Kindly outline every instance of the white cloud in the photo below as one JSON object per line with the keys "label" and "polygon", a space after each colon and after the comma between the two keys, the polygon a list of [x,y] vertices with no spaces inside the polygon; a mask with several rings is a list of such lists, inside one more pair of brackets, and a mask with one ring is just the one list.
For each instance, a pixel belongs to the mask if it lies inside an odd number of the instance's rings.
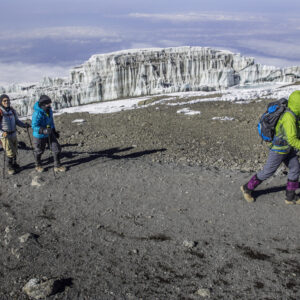
{"label": "white cloud", "polygon": [[185,22],[206,21],[204,22],[211,21],[236,21],[240,22],[257,21],[264,21],[265,19],[264,17],[249,15],[241,15],[241,13],[237,14],[212,13],[209,12],[201,13],[192,13],[179,14],[161,14],[139,13],[132,13],[128,16],[132,18],[149,19],[155,21],[162,21],[181,22]]}
{"label": "white cloud", "polygon": [[116,39],[120,39],[120,37],[114,32],[98,27],[89,27],[70,26],[66,27],[49,27],[36,29],[12,31],[4,31],[0,33],[0,39],[4,40],[25,39],[42,39],[46,38],[63,39],[76,39],[80,38],[85,39],[98,38],[111,39],[109,40]]}
{"label": "white cloud", "polygon": [[296,60],[289,60],[282,58],[275,58],[264,56],[257,56],[256,54],[255,59],[255,61],[258,63],[270,66],[274,66],[276,67],[283,68],[295,66],[300,66],[300,59]]}
{"label": "white cloud", "polygon": [[163,40],[156,40],[150,43],[136,42],[131,43],[130,48],[132,49],[136,49],[153,48],[161,48],[176,47],[183,46],[182,42],[173,40],[167,40],[161,39]]}
{"label": "white cloud", "polygon": [[282,40],[283,41],[279,41],[256,39],[248,39],[246,40],[240,40],[237,42],[239,46],[247,47],[247,48],[264,54],[267,56],[272,57],[276,57],[288,59],[297,59],[299,58],[300,48],[300,43],[295,41],[291,42]]}
{"label": "white cloud", "polygon": [[161,47],[177,47],[182,46],[182,42],[178,41],[170,40],[159,40],[158,42],[158,46]]}
{"label": "white cloud", "polygon": [[13,64],[0,63],[0,86],[9,85],[15,83],[32,83],[41,81],[43,77],[64,77],[68,75],[71,67],[58,66],[54,66],[43,64],[38,64],[32,65],[18,62]]}
{"label": "white cloud", "polygon": [[[157,45],[155,45],[151,43],[135,42],[134,42],[130,44],[130,49],[137,49],[152,48],[156,46]],[[125,48],[124,50],[126,50]]]}

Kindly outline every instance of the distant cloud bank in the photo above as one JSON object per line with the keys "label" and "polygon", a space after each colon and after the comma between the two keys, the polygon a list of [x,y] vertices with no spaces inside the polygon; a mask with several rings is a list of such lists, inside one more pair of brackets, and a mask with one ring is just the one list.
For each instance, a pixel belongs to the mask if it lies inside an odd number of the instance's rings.
{"label": "distant cloud bank", "polygon": [[130,13],[128,17],[136,18],[140,18],[155,21],[160,21],[183,22],[208,22],[212,21],[214,22],[219,21],[224,22],[228,21],[243,22],[247,22],[252,21],[261,22],[266,20],[262,17],[250,15],[232,14],[212,13],[209,12],[205,13],[194,13],[190,13],[180,14],[161,14],[139,13]]}
{"label": "distant cloud bank", "polygon": [[[37,14],[43,21],[44,27],[37,26],[35,22],[27,22],[18,26],[18,22],[16,18],[16,26],[9,26],[0,32],[0,87],[3,82],[21,82],[25,80],[35,81],[44,76],[60,76],[67,73],[70,66],[74,66],[87,60],[91,55],[133,48],[193,46],[208,47],[219,49],[227,49],[245,56],[254,57],[259,63],[281,67],[300,65],[300,26],[296,11],[284,15],[280,10],[276,13],[265,10],[261,13],[244,9],[237,11],[221,11],[206,10],[197,1],[193,1],[193,5],[189,6],[180,0],[173,2],[174,7],[167,6],[162,10],[154,3],[149,6],[133,1],[136,5],[130,0],[121,2],[109,13],[105,13],[104,4],[94,0],[95,12],[88,6],[80,1],[76,1],[71,5],[72,14],[64,14],[60,11],[54,12],[61,4],[56,1],[57,7],[53,4],[49,5],[51,16],[42,4],[34,7],[36,15],[32,14],[32,20]],[[4,15],[0,22],[3,26],[12,19]],[[22,2],[28,14],[23,13],[21,17],[27,18],[30,13],[29,7]],[[48,17],[52,19],[57,21],[47,22]],[[243,3],[239,6],[248,6]],[[110,7],[107,2],[105,7]]]}

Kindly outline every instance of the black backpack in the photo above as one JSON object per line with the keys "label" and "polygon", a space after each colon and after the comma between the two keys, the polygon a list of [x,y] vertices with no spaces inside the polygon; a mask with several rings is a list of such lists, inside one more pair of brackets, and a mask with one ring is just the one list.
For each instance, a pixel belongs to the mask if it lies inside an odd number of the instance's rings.
{"label": "black backpack", "polygon": [[289,111],[295,116],[295,115],[292,111],[287,108],[288,101],[286,98],[282,98],[278,100],[269,104],[267,108],[267,110],[261,117],[258,123],[257,127],[259,134],[263,141],[269,142],[273,142],[272,141],[274,137],[276,124],[283,113],[288,110]]}

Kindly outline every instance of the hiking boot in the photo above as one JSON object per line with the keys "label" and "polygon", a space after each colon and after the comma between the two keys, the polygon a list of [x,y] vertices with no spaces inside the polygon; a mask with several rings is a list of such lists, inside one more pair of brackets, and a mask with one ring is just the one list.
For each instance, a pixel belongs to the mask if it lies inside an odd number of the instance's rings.
{"label": "hiking boot", "polygon": [[252,195],[252,191],[248,189],[247,184],[244,185],[240,187],[240,188],[243,194],[244,198],[247,202],[251,203],[255,202],[255,200]]}
{"label": "hiking boot", "polygon": [[10,175],[14,175],[16,173],[15,169],[11,168],[9,169],[8,170],[8,174]]}
{"label": "hiking boot", "polygon": [[44,171],[44,168],[43,167],[39,165],[40,166],[36,166],[35,169],[36,171],[40,173]]}
{"label": "hiking boot", "polygon": [[300,198],[296,199],[298,200],[291,200],[285,199],[285,203],[289,205],[290,204],[295,205],[296,204],[300,204]]}
{"label": "hiking boot", "polygon": [[67,167],[61,166],[60,157],[60,153],[56,153],[52,156],[54,156],[54,170],[56,173],[61,172],[66,172],[66,168]]}
{"label": "hiking boot", "polygon": [[13,158],[8,158],[8,164],[7,162],[8,170],[9,171],[7,171],[9,175],[13,175],[17,172],[16,171],[13,165]]}
{"label": "hiking boot", "polygon": [[15,170],[21,169],[20,168],[20,166],[17,162],[16,157],[13,157],[12,160],[12,165]]}
{"label": "hiking boot", "polygon": [[294,190],[286,190],[286,194],[285,203],[289,205],[290,204],[294,205],[295,204],[300,204],[300,199],[299,195],[296,194]]}
{"label": "hiking boot", "polygon": [[66,167],[62,166],[58,166],[54,167],[54,170],[56,173],[61,172],[66,172]]}

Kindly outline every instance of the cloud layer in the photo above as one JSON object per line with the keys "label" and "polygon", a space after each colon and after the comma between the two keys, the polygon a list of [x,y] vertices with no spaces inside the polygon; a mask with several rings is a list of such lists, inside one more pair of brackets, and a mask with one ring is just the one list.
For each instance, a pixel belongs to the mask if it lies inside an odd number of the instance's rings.
{"label": "cloud layer", "polygon": [[11,63],[7,64],[3,63],[0,63],[0,86],[7,86],[16,83],[34,83],[39,82],[45,77],[65,77],[69,75],[69,71],[70,67],[66,66],[62,66],[43,64],[27,64],[18,62],[13,64]]}
{"label": "cloud layer", "polygon": [[[262,13],[248,10],[237,9],[238,1],[230,3],[235,10],[221,10],[227,0],[216,6],[214,0],[210,0],[211,6],[219,7],[219,11],[208,10],[209,5],[200,0],[186,0],[184,7],[182,1],[174,0],[172,8],[167,0],[161,0],[161,7],[147,0],[142,6],[138,0],[117,1],[118,5],[113,7],[108,1],[104,0],[101,5],[95,0],[87,0],[91,6],[84,5],[79,0],[74,2],[69,11],[62,16],[58,1],[51,2],[47,0],[47,6],[38,5],[38,1],[34,0],[35,5],[32,16],[26,5],[26,14],[18,13],[17,17],[21,19],[19,26],[17,20],[12,27],[9,16],[4,15],[0,22],[2,29],[8,24],[7,29],[0,32],[0,84],[11,81],[18,82],[26,78],[31,81],[35,81],[41,74],[59,74],[63,73],[64,66],[74,66],[85,61],[93,54],[104,53],[131,48],[161,47],[198,46],[226,49],[240,53],[245,56],[257,57],[261,63],[285,67],[293,65],[300,65],[300,29],[297,11],[291,11],[285,15],[283,11]],[[71,1],[62,0],[65,5],[70,5]],[[13,9],[5,11],[13,14]],[[28,70],[26,76],[22,70]],[[258,6],[261,4],[256,0]],[[13,0],[17,2],[22,0]]]}
{"label": "cloud layer", "polygon": [[83,26],[84,27],[76,26],[61,26],[59,27],[53,27],[37,28],[22,30],[8,31],[4,31],[0,33],[0,40],[20,40],[43,39],[84,39],[82,40],[91,39],[108,39],[115,40],[113,39],[121,40],[117,33],[99,27],[95,27]]}
{"label": "cloud layer", "polygon": [[139,13],[133,13],[129,14],[129,17],[142,19],[146,19],[152,21],[169,21],[179,23],[183,22],[187,23],[194,22],[217,22],[215,21],[224,22],[232,21],[237,22],[247,22],[252,21],[261,22],[265,19],[262,17],[251,15],[235,14],[213,13],[209,12],[203,13],[199,13],[189,12],[191,13],[179,14],[161,14]]}

